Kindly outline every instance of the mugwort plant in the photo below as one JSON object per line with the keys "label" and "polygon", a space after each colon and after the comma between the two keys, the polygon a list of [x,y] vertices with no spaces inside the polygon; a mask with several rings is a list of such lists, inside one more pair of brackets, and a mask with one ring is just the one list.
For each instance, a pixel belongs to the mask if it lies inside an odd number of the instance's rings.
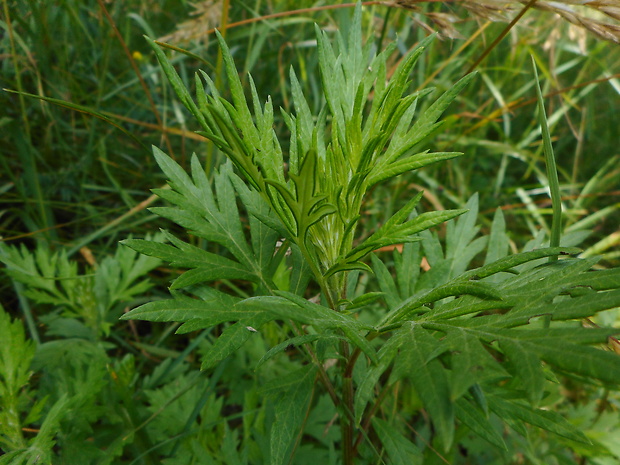
{"label": "mugwort plant", "polygon": [[[294,347],[299,353],[298,368],[273,378],[260,388],[271,410],[267,464],[289,464],[303,441],[303,430],[320,395],[328,395],[341,433],[337,445],[341,463],[377,463],[387,457],[391,463],[422,464],[437,456],[454,457],[460,438],[473,433],[499,449],[506,448],[501,428],[504,423],[526,435],[525,423],[549,431],[571,444],[589,442],[588,438],[559,414],[544,408],[565,376],[610,387],[620,383],[620,357],[602,348],[616,329],[584,327],[579,321],[620,305],[620,270],[591,271],[597,258],[576,259],[577,248],[544,245],[544,237],[538,236],[520,253],[510,254],[503,216],[498,209],[489,236],[476,237],[477,197],[471,198],[465,209],[418,212],[422,193],[412,194],[410,200],[380,226],[365,231],[364,202],[373,187],[405,173],[462,155],[454,152],[434,152],[426,148],[443,123],[438,119],[474,74],[466,76],[428,105],[433,89],[411,91],[410,73],[434,37],[425,39],[403,59],[390,77],[386,61],[396,49],[394,44],[375,54],[372,42],[363,43],[361,31],[362,14],[359,4],[347,34],[336,33],[335,43],[317,27],[316,42],[324,103],[317,115],[312,112],[294,69],[289,73],[294,112],[281,111],[287,139],[273,130],[276,113],[269,97],[264,104],[250,76],[248,98],[225,41],[218,33],[231,99],[224,98],[206,72],[195,75],[195,100],[159,47],[151,42],[159,61],[180,100],[196,119],[201,131],[229,160],[209,179],[196,156],[191,159],[191,176],[157,147],[152,151],[171,188],[154,190],[168,205],[151,211],[180,225],[200,241],[189,243],[164,230],[166,243],[135,239],[122,241],[129,248],[187,270],[170,284],[171,299],[149,302],[130,311],[122,319],[181,322],[178,333],[210,330],[219,335],[203,357],[202,369],[210,370],[272,326],[277,326],[282,339],[265,353],[257,369]],[[426,429],[415,436],[406,427],[410,418],[420,418]],[[430,228],[447,222],[443,241]],[[375,251],[394,245],[392,261]],[[376,280],[375,291],[365,289],[369,276]],[[399,412],[405,398],[414,411]],[[423,256],[429,265],[425,271],[419,269]]]}

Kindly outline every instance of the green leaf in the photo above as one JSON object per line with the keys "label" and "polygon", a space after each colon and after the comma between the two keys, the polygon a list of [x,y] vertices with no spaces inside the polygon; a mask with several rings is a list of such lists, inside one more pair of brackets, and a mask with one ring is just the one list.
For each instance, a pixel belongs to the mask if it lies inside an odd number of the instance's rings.
{"label": "green leaf", "polygon": [[455,412],[458,419],[476,434],[488,442],[501,448],[501,449],[508,450],[502,436],[494,427],[482,411],[466,398],[461,398],[455,402]]}
{"label": "green leaf", "polygon": [[231,184],[229,172],[232,168],[228,165],[224,165],[214,177],[215,189],[215,196],[196,158],[192,158],[192,173],[195,178],[193,182],[180,166],[169,157],[162,152],[154,149],[158,163],[170,181],[174,190],[153,190],[161,197],[178,206],[180,208],[156,207],[151,209],[154,213],[172,220],[188,229],[194,234],[224,246],[246,267],[260,275],[260,266],[257,262],[245,238],[237,207],[235,194]]}
{"label": "green leaf", "polygon": [[391,163],[375,173],[368,177],[368,187],[372,186],[380,182],[410,171],[414,170],[440,162],[456,158],[464,154],[457,152],[423,152],[407,156]]}
{"label": "green leaf", "polygon": [[286,454],[292,445],[296,436],[301,436],[302,432],[300,429],[303,424],[306,411],[314,389],[314,385],[317,369],[312,365],[308,365],[287,375],[268,382],[262,389],[262,394],[274,398],[275,418],[271,428],[271,465],[278,465],[289,462],[286,458]]}
{"label": "green leaf", "polygon": [[450,386],[447,371],[438,359],[430,357],[438,355],[441,343],[420,326],[407,322],[396,332],[401,334],[404,339],[401,347],[399,356],[396,360],[391,379],[397,379],[404,376],[409,379],[420,397],[443,443],[445,451],[449,449],[453,441],[454,435],[454,408],[450,398]]}
{"label": "green leaf", "polygon": [[397,332],[386,341],[382,345],[378,352],[378,362],[369,367],[364,377],[356,390],[354,402],[355,422],[359,424],[367,404],[380,378],[383,374],[391,365],[406,337],[405,333]]}
{"label": "green leaf", "polygon": [[[281,238],[277,232],[266,225],[252,214],[249,219],[250,225],[251,243],[255,259],[261,271],[266,271],[270,269],[279,244],[278,240]],[[264,215],[268,215],[268,206],[262,203]],[[270,277],[274,272],[269,272]]]}
{"label": "green leaf", "polygon": [[295,294],[302,296],[305,292],[312,275],[310,267],[307,261],[303,257],[299,248],[294,244],[291,248],[291,265],[292,263],[289,287],[289,291]]}
{"label": "green leaf", "polygon": [[392,464],[397,465],[414,465],[423,463],[423,457],[421,452],[417,446],[404,436],[395,428],[387,422],[380,419],[375,416],[372,420],[373,427],[382,445],[390,459]]}
{"label": "green leaf", "polygon": [[56,443],[54,439],[56,435],[60,433],[60,421],[64,419],[71,410],[71,399],[68,398],[67,394],[63,394],[52,406],[45,417],[38,431],[37,435],[33,438],[28,447],[12,451],[0,457],[0,464],[15,465],[27,465],[45,463],[52,463],[53,449]]}
{"label": "green leaf", "polygon": [[20,394],[22,390],[28,383],[31,374],[30,368],[35,352],[34,342],[26,339],[23,325],[20,320],[11,321],[10,317],[0,305],[0,356],[0,446],[3,450],[8,451],[25,446],[26,442],[21,429],[22,425],[20,416],[21,404]]}
{"label": "green leaf", "polygon": [[620,289],[604,292],[598,292],[593,295],[586,295],[546,305],[547,306],[540,305],[538,308],[532,309],[527,313],[546,314],[551,315],[553,320],[557,321],[590,317],[599,312],[617,307],[620,307]]}
{"label": "green leaf", "polygon": [[322,338],[329,339],[337,339],[337,337],[333,336],[317,334],[306,334],[304,335],[298,336],[288,339],[281,343],[271,348],[258,362],[255,368],[255,371],[266,362],[278,354],[292,347],[295,347],[312,342]]}
{"label": "green leaf", "polygon": [[372,273],[372,269],[364,263],[360,261],[352,261],[342,260],[333,266],[324,274],[324,278],[329,278],[337,273],[351,271],[364,271]]}
{"label": "green leaf", "polygon": [[183,104],[200,123],[203,128],[207,129],[208,126],[203,116],[194,102],[178,74],[172,66],[159,46],[148,37],[144,36],[148,43],[156,54],[157,59],[173,88],[173,89]]}
{"label": "green leaf", "polygon": [[620,267],[611,269],[603,270],[590,271],[580,276],[580,286],[585,286],[590,287],[595,290],[602,290],[617,289],[620,282]]}
{"label": "green leaf", "polygon": [[476,337],[461,328],[446,329],[445,344],[451,349],[451,369],[450,376],[451,400],[456,401],[474,385],[491,379],[508,378],[508,374]]}
{"label": "green leaf", "polygon": [[237,202],[233,188],[230,179],[229,173],[232,168],[229,164],[222,166],[220,173],[214,176],[219,214],[213,213],[213,220],[210,222],[216,222],[218,229],[228,235],[230,245],[227,246],[232,254],[243,264],[259,273],[260,267],[255,255],[252,252],[248,244],[243,231],[243,227],[237,207]]}
{"label": "green leaf", "polygon": [[519,420],[549,431],[558,435],[577,442],[589,444],[590,442],[583,433],[556,412],[539,409],[534,409],[517,402],[511,402],[494,395],[488,395],[487,399],[491,410],[503,419],[512,420]]}
{"label": "green leaf", "polygon": [[175,190],[186,195],[195,193],[196,189],[189,175],[173,160],[156,146],[152,146],[153,155],[160,168],[165,175],[171,187]]}
{"label": "green leaf", "polygon": [[396,277],[400,294],[401,300],[405,300],[414,293],[415,286],[420,274],[420,267],[415,265],[421,264],[420,249],[420,243],[408,243],[403,245],[402,252],[399,253],[397,249],[394,250],[393,255]]}
{"label": "green leaf", "polygon": [[[597,379],[605,383],[609,383],[613,385],[620,385],[620,357],[615,353],[580,345],[573,344],[566,342],[562,343],[558,340],[550,341],[542,338],[539,340],[532,340],[527,342],[529,348],[543,360],[555,368],[587,377]],[[589,331],[585,329],[582,331]]]}
{"label": "green leaf", "polygon": [[[427,305],[451,296],[468,295],[479,297],[483,299],[502,300],[502,294],[493,286],[485,283],[474,281],[463,282],[458,279],[445,285],[437,287],[434,289],[419,293],[411,297],[386,315],[378,326],[381,327],[387,326],[411,317],[415,313],[425,313],[430,310]],[[493,303],[490,307],[501,305],[501,303]],[[437,311],[432,313],[436,315]]]}
{"label": "green leaf", "polygon": [[375,351],[367,340],[359,334],[359,331],[372,329],[371,327],[360,322],[352,316],[338,312],[329,308],[308,301],[292,293],[281,291],[276,291],[277,297],[266,296],[246,299],[238,304],[238,308],[244,309],[249,308],[264,312],[280,319],[290,319],[319,328],[328,329],[340,329],[353,344],[359,348],[375,363],[378,359]]}
{"label": "green leaf", "polygon": [[415,123],[412,129],[413,131],[420,132],[426,131],[436,121],[437,121],[450,104],[467,84],[476,77],[476,73],[470,73],[462,78],[432,104]]}
{"label": "green leaf", "polygon": [[348,327],[355,330],[359,330],[370,329],[370,326],[363,324],[353,317],[336,311],[324,306],[310,302],[301,297],[291,293],[282,291],[275,291],[279,296],[262,296],[246,299],[238,304],[238,308],[242,309],[249,308],[261,309],[278,317],[284,319],[292,319],[299,322],[325,328],[339,328]]}
{"label": "green leaf", "polygon": [[269,315],[259,314],[244,319],[226,328],[204,355],[201,367],[201,370],[207,370],[216,366],[223,360],[230,355],[234,353],[254,334],[260,330],[261,326],[273,319]]}
{"label": "green leaf", "polygon": [[181,322],[199,318],[209,322],[213,325],[228,321],[233,321],[248,316],[263,313],[252,309],[236,310],[235,305],[240,299],[210,288],[209,294],[204,296],[202,300],[190,298],[177,293],[172,295],[176,298],[165,300],[149,302],[126,313],[120,318],[124,320],[135,319],[163,322],[168,321],[176,321]]}
{"label": "green leaf", "polygon": [[[545,111],[543,98],[534,57],[531,55],[532,65],[534,71],[538,104],[539,121],[541,128],[543,143],[543,151],[545,155],[545,159],[546,171],[552,203],[552,209],[553,213],[550,243],[551,247],[556,247],[560,245],[561,234],[562,230],[562,202],[557,170],[553,148],[546,115]],[[556,260],[558,257],[551,257],[550,260]]]}
{"label": "green leaf", "polygon": [[318,192],[317,183],[318,176],[317,165],[317,154],[314,150],[310,150],[302,159],[299,169],[299,174],[290,173],[290,177],[295,187],[295,193],[294,197],[289,197],[288,189],[284,186],[271,181],[269,183],[275,186],[287,202],[295,218],[296,224],[295,234],[297,238],[305,243],[308,241],[307,235],[310,227],[326,216],[336,212],[336,208],[332,205],[326,202],[328,196]]}
{"label": "green leaf", "polygon": [[347,338],[353,345],[357,347],[370,359],[373,364],[378,364],[378,357],[376,351],[370,343],[365,337],[360,335],[357,330],[352,328],[348,325],[341,328],[341,329]]}
{"label": "green leaf", "polygon": [[[277,238],[277,234],[261,222],[251,220],[250,229],[252,247],[248,244],[237,206],[237,200],[233,183],[237,178],[232,172],[232,167],[230,163],[223,165],[214,176],[214,191],[195,155],[192,157],[191,168],[193,181],[176,162],[162,152],[155,151],[158,162],[171,181],[174,190],[159,189],[154,191],[160,196],[178,207],[155,207],[150,210],[175,222],[188,229],[190,233],[226,247],[238,262],[224,258],[185,243],[167,233],[168,240],[177,248],[175,264],[196,268],[180,277],[171,288],[176,289],[211,280],[224,279],[242,279],[257,283],[261,289],[269,291],[274,287],[271,277],[275,271],[271,266]],[[166,259],[173,259],[176,251],[168,245],[158,246],[132,241],[126,244],[145,252]],[[266,204],[255,197],[256,193],[241,187],[238,182],[237,191],[242,192],[243,198],[250,201],[254,212],[261,219],[272,217]]]}
{"label": "green leaf", "polygon": [[487,265],[466,272],[459,277],[460,280],[473,279],[481,279],[503,271],[509,271],[518,266],[532,261],[541,258],[562,254],[575,254],[581,252],[579,248],[557,247],[555,248],[544,248],[518,254],[507,256]]}
{"label": "green leaf", "polygon": [[499,207],[495,212],[492,224],[484,265],[489,265],[507,256],[509,249],[509,239],[505,231],[505,219],[502,211]]}
{"label": "green leaf", "polygon": [[599,330],[584,328],[551,328],[538,330],[526,329],[508,329],[479,324],[470,326],[469,322],[477,322],[485,317],[481,317],[474,319],[424,323],[425,327],[449,333],[457,326],[461,326],[461,330],[487,343],[498,340],[501,347],[506,350],[511,361],[515,366],[517,374],[526,385],[531,401],[540,400],[543,379],[538,360],[542,360],[557,369],[614,385],[620,384],[620,358],[614,353],[593,348],[580,344],[604,343],[609,335],[616,332],[615,328]]}
{"label": "green leaf", "polygon": [[[505,300],[517,303],[502,321],[503,325],[507,327],[526,324],[533,317],[548,314],[550,309],[558,303],[552,303],[554,298],[568,289],[577,286],[581,275],[595,264],[599,259],[567,259],[549,263],[520,274],[502,284],[500,288]],[[570,308],[569,301],[565,302],[566,308]],[[594,300],[591,305],[596,306]],[[480,323],[485,323],[484,319]]]}
{"label": "green leaf", "polygon": [[480,228],[476,225],[479,207],[478,194],[474,194],[468,200],[464,208],[468,211],[456,220],[447,224],[446,250],[445,254],[447,258],[462,255],[464,251],[472,242],[478,233]]}
{"label": "green leaf", "polygon": [[[240,116],[239,121],[247,123],[243,125],[243,132],[245,137],[259,138],[252,123],[253,119],[247,104],[242,85],[235,65],[228,47],[222,35],[216,29],[216,34],[219,46],[222,53],[222,57],[225,65],[226,74],[235,110],[239,112]],[[257,145],[255,140],[251,140]],[[252,131],[247,130],[251,127]]]}
{"label": "green leaf", "polygon": [[393,278],[386,266],[376,255],[372,254],[371,257],[373,271],[377,279],[378,283],[388,307],[390,310],[398,306],[400,300],[397,288]]}
{"label": "green leaf", "polygon": [[[423,249],[424,255],[431,267],[430,273],[435,268],[441,265],[444,260],[444,254],[442,245],[436,233],[427,230],[420,233],[421,241],[421,245]],[[425,276],[429,273],[425,273]]]}
{"label": "green leaf", "polygon": [[520,384],[524,389],[528,399],[532,405],[536,406],[542,399],[545,379],[540,360],[536,354],[523,345],[523,342],[515,339],[502,338],[500,341],[500,346],[514,367],[517,374],[521,382]]}
{"label": "green leaf", "polygon": [[458,317],[472,314],[480,314],[484,312],[490,312],[505,311],[515,306],[514,302],[499,301],[493,300],[481,300],[475,297],[466,295],[446,303],[442,303],[419,317],[417,321],[421,322],[443,320],[449,320]]}
{"label": "green leaf", "polygon": [[259,277],[249,272],[242,266],[234,262],[228,261],[228,263],[220,265],[214,268],[212,263],[207,267],[195,268],[184,273],[172,283],[170,289],[173,290],[184,288],[192,285],[211,281],[228,279],[239,280],[237,279],[255,282],[259,281]]}
{"label": "green leaf", "polygon": [[410,220],[405,221],[421,198],[422,193],[419,193],[404,207],[391,218],[373,234],[367,239],[348,253],[341,261],[351,262],[360,260],[371,252],[379,248],[399,243],[418,241],[420,238],[413,236],[419,232],[425,230],[449,220],[466,212],[466,210],[453,210],[424,213]]}
{"label": "green leaf", "polygon": [[0,346],[0,392],[7,396],[11,397],[16,396],[21,388],[27,384],[30,375],[29,368],[35,352],[35,348],[33,342],[26,339],[23,324],[18,320],[13,321],[0,305],[0,338],[3,342]]}
{"label": "green leaf", "polygon": [[120,242],[132,249],[149,256],[156,257],[169,262],[173,266],[195,268],[186,272],[174,281],[171,289],[177,289],[197,283],[221,279],[241,279],[255,281],[259,278],[250,272],[243,266],[237,262],[209,252],[181,241],[176,242],[180,248],[147,240],[128,239]]}
{"label": "green leaf", "polygon": [[363,308],[375,302],[381,298],[385,294],[382,292],[369,292],[356,297],[351,301],[350,301],[345,304],[345,311],[349,312]]}
{"label": "green leaf", "polygon": [[230,172],[230,178],[248,213],[256,218],[271,229],[277,232],[280,236],[288,239],[292,238],[289,231],[281,220],[273,211],[258,191],[251,189],[237,176]]}

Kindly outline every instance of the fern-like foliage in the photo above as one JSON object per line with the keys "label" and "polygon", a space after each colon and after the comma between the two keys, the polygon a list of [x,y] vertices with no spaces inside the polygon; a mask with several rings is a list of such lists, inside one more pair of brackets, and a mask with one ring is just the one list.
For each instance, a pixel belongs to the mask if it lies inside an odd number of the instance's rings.
{"label": "fern-like foliage", "polygon": [[[54,306],[59,311],[47,318],[47,323],[52,325],[56,330],[56,335],[78,331],[86,338],[95,339],[108,335],[111,325],[120,315],[119,303],[131,301],[135,296],[148,290],[153,284],[143,276],[162,262],[151,257],[138,254],[128,248],[118,248],[114,257],[105,257],[91,273],[79,274],[77,262],[69,260],[65,250],[52,253],[49,248],[40,244],[33,254],[25,246],[15,247],[0,243],[0,262],[6,266],[5,271],[9,277],[26,286],[24,295],[38,303]],[[68,319],[58,320],[58,314],[71,318],[71,328],[61,328],[56,325],[55,321],[62,325],[68,325]],[[163,238],[149,238],[154,245]]]}

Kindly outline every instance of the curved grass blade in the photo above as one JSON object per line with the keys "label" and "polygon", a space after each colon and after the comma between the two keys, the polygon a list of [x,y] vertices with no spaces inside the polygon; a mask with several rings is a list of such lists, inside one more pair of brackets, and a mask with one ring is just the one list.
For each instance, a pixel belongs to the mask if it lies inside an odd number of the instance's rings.
{"label": "curved grass blade", "polygon": [[[541,127],[546,168],[552,203],[552,209],[553,213],[550,244],[551,247],[559,247],[560,244],[562,215],[561,198],[559,183],[555,158],[550,136],[539,79],[534,57],[532,56],[532,65],[534,72],[538,102],[539,120]],[[557,256],[551,256],[548,261],[553,261],[557,260]]]}
{"label": "curved grass blade", "polygon": [[85,106],[69,102],[59,99],[48,97],[7,89],[3,89],[4,91],[45,101],[59,106],[95,117],[113,126],[121,131],[140,145],[145,151],[150,153],[150,150],[134,135],[123,127],[117,122],[115,120],[104,114],[91,109]]}

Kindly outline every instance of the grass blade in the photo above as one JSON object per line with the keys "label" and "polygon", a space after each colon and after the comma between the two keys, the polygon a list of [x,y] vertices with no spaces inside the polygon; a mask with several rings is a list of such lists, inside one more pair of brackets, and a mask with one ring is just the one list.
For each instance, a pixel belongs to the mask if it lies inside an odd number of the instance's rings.
{"label": "grass blade", "polygon": [[[551,247],[559,247],[561,234],[561,222],[562,216],[561,197],[558,177],[554,154],[550,136],[538,74],[534,58],[532,56],[532,64],[535,76],[536,88],[538,102],[539,118],[542,134],[547,176],[549,184],[553,214],[550,244]],[[557,256],[552,256],[548,259],[551,261],[557,260]]]}

